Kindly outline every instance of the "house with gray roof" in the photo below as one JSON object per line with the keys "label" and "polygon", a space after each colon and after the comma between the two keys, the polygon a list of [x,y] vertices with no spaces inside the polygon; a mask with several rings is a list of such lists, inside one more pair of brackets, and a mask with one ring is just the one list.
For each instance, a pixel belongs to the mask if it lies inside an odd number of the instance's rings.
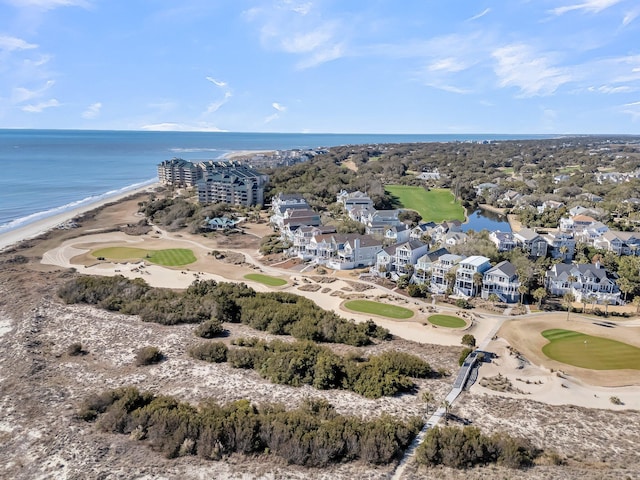
{"label": "house with gray roof", "polygon": [[547,271],[545,277],[545,284],[550,294],[561,296],[567,293],[573,294],[576,301],[581,302],[603,304],[624,304],[620,297],[620,291],[615,281],[617,276],[608,272],[605,268],[598,264],[555,264]]}
{"label": "house with gray roof", "polygon": [[486,271],[483,276],[481,295],[482,299],[488,299],[490,295],[495,294],[502,302],[509,303],[514,303],[518,301],[520,294],[518,290],[521,284],[517,276],[515,266],[508,261],[503,261]]}
{"label": "house with gray roof", "polygon": [[531,257],[544,257],[547,253],[548,244],[542,237],[533,230],[526,228],[524,228],[513,234],[513,237],[517,246],[521,248]]}

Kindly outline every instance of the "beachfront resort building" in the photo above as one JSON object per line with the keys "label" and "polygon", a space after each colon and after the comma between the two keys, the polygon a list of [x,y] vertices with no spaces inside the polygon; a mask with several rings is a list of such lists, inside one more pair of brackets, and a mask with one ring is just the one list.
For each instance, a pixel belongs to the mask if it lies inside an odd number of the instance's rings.
{"label": "beachfront resort building", "polygon": [[209,161],[196,163],[177,158],[161,162],[158,166],[158,177],[161,183],[175,187],[197,187],[198,193],[198,202],[203,203],[226,203],[236,205],[251,206],[264,204],[264,189],[268,181],[268,177],[245,165],[232,162],[223,162]]}
{"label": "beachfront resort building", "polygon": [[177,158],[173,158],[162,162],[157,167],[159,180],[162,184],[177,187],[194,187],[198,181],[203,177],[202,169],[192,162]]}
{"label": "beachfront resort building", "polygon": [[203,203],[224,203],[247,206],[264,205],[264,190],[268,180],[268,176],[260,173],[247,166],[230,162],[202,162],[200,166],[203,171],[203,178],[197,183],[198,193],[198,202]]}

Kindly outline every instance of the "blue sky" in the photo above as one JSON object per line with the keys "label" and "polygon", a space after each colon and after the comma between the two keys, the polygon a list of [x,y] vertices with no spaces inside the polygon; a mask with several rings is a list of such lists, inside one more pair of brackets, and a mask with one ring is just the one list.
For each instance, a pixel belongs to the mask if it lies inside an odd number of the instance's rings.
{"label": "blue sky", "polygon": [[640,133],[640,2],[636,0],[514,0],[507,1],[431,0],[179,0],[0,0],[0,128],[49,128],[344,133]]}

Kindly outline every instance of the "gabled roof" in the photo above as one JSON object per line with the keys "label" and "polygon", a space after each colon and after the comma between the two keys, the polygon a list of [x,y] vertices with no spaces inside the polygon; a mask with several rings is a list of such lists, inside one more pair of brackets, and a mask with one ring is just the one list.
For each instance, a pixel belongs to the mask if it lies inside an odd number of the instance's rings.
{"label": "gabled roof", "polygon": [[514,232],[514,237],[524,239],[522,240],[531,241],[540,237],[535,231],[527,228],[524,228],[519,231],[515,233]]}
{"label": "gabled roof", "polygon": [[427,245],[418,240],[414,239],[408,241],[401,244],[397,245],[398,248],[402,248],[402,247],[406,248],[410,250],[415,250],[426,246]]}
{"label": "gabled roof", "polygon": [[418,259],[418,262],[424,263],[425,261],[434,262],[436,261],[445,255],[450,254],[446,248],[437,248],[439,249],[432,250],[428,252],[424,255]]}
{"label": "gabled roof", "polygon": [[516,271],[515,267],[511,262],[507,261],[503,261],[498,264],[487,271],[485,274],[486,275],[497,273],[501,273],[510,278],[516,276]]}

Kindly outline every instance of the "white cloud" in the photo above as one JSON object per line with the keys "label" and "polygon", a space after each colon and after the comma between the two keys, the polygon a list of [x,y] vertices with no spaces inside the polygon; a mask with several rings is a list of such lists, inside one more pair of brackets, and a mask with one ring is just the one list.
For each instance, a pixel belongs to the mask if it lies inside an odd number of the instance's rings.
{"label": "white cloud", "polygon": [[101,112],[102,104],[101,102],[97,102],[92,104],[82,113],[82,117],[86,119],[93,119],[99,116],[100,112]]}
{"label": "white cloud", "polygon": [[276,112],[269,116],[265,118],[264,123],[269,123],[280,118],[280,113],[285,112],[287,108],[283,105],[277,102],[272,102],[272,106],[276,111]]}
{"label": "white cloud", "polygon": [[21,110],[26,112],[33,113],[40,113],[47,108],[58,107],[62,105],[55,99],[50,99],[50,100],[36,104],[31,104],[21,107]]}
{"label": "white cloud", "polygon": [[429,65],[427,68],[430,71],[454,72],[458,72],[466,69],[468,66],[466,63],[458,59],[451,57],[437,60]]}
{"label": "white cloud", "polygon": [[277,110],[277,111],[282,112],[286,111],[286,107],[276,102],[274,102],[273,104],[272,102],[272,107]]}
{"label": "white cloud", "polygon": [[621,109],[622,112],[631,116],[633,121],[640,119],[640,101],[636,102],[634,102],[623,105]]}
{"label": "white cloud", "polygon": [[434,82],[425,84],[430,87],[445,91],[450,93],[463,94],[467,94],[471,93],[471,90],[462,88],[449,84]]}
{"label": "white cloud", "polygon": [[633,10],[626,13],[623,19],[622,24],[624,26],[626,26],[633,22],[640,14],[640,9],[638,8],[637,8]]}
{"label": "white cloud", "polygon": [[603,85],[595,89],[593,89],[601,93],[609,94],[622,93],[627,93],[637,90],[633,88],[628,86],[615,86]]}
{"label": "white cloud", "polygon": [[21,50],[33,49],[38,48],[38,45],[29,43],[22,39],[16,37],[4,35],[0,35],[0,50],[8,51]]}
{"label": "white cloud", "polygon": [[143,130],[150,131],[192,131],[215,132],[221,132],[226,131],[212,125],[204,123],[200,123],[193,125],[180,123],[164,122],[166,123],[149,124],[139,127]]}
{"label": "white cloud", "polygon": [[316,52],[296,64],[297,69],[302,69],[311,68],[330,61],[336,60],[345,56],[345,49],[344,45],[336,45]]}
{"label": "white cloud", "polygon": [[85,0],[9,0],[9,3],[17,7],[32,7],[44,10],[50,10],[59,7],[74,6],[87,7],[91,4]]}
{"label": "white cloud", "polygon": [[586,2],[560,7],[550,10],[550,13],[557,15],[562,15],[565,13],[572,11],[582,11],[590,13],[598,13],[619,3],[622,0],[587,0]]}
{"label": "white cloud", "polygon": [[208,76],[205,79],[219,87],[223,88],[228,86],[227,82],[217,80],[212,77]]}
{"label": "white cloud", "polygon": [[215,112],[225,104],[226,104],[231,97],[232,97],[232,93],[228,91],[226,91],[222,99],[212,103],[208,105],[205,114],[210,114]]}
{"label": "white cloud", "polygon": [[48,80],[43,87],[39,89],[33,90],[28,89],[24,87],[17,87],[13,89],[11,99],[12,103],[17,104],[36,98],[43,96],[45,92],[56,83],[52,80]]}
{"label": "white cloud", "polygon": [[471,21],[478,19],[488,14],[491,10],[490,8],[486,8],[485,10],[476,15],[469,18],[468,20]]}
{"label": "white cloud", "polygon": [[284,8],[291,11],[304,16],[308,14],[311,10],[313,4],[310,2],[303,3],[290,0],[283,0],[282,4]]}
{"label": "white cloud", "polygon": [[533,51],[530,47],[523,44],[512,44],[492,51],[492,57],[497,61],[494,70],[499,79],[499,86],[504,87],[516,87],[520,89],[522,96],[527,97],[539,95],[551,95],[562,85],[571,81],[572,79],[568,72],[564,69],[552,66],[551,58],[546,56],[542,53]]}

